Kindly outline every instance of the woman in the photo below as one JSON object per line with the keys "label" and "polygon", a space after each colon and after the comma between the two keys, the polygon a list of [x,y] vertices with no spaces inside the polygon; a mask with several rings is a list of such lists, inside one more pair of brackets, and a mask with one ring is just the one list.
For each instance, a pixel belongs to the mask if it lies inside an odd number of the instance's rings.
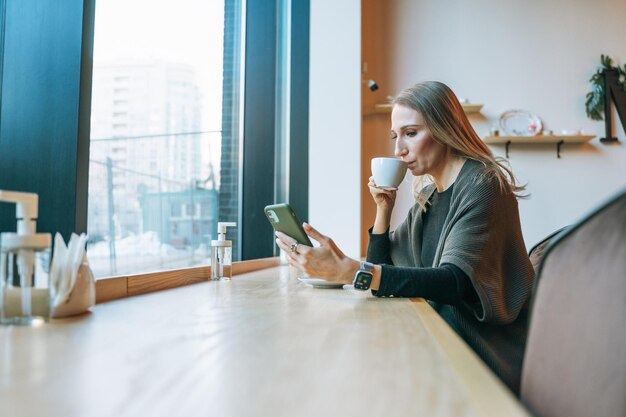
{"label": "woman", "polygon": [[305,231],[321,245],[315,248],[298,245],[284,234],[277,234],[277,243],[289,256],[289,262],[311,276],[348,283],[352,282],[357,271],[372,269],[371,290],[377,296],[425,297],[452,327],[504,381],[514,392],[518,392],[526,332],[526,309],[534,277],[534,271],[527,255],[522,235],[517,204],[517,199],[523,187],[518,186],[512,173],[500,160],[495,158],[473,129],[454,93],[441,82],[423,82],[403,91],[393,101],[391,137],[395,142],[395,155],[408,163],[408,168],[416,178],[416,203],[402,224],[393,232],[389,232],[390,220],[397,192],[376,188],[373,178],[369,178],[369,188],[377,207],[375,221],[370,233],[367,261],[376,265],[362,265],[344,255],[331,239],[305,224]]}

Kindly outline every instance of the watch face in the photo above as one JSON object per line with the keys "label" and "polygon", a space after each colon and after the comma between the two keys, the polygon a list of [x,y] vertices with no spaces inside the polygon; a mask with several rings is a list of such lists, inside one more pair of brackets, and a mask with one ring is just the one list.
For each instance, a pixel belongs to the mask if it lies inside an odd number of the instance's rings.
{"label": "watch face", "polygon": [[363,290],[367,290],[370,287],[373,275],[371,273],[363,271],[358,271],[355,277],[353,284],[355,289]]}

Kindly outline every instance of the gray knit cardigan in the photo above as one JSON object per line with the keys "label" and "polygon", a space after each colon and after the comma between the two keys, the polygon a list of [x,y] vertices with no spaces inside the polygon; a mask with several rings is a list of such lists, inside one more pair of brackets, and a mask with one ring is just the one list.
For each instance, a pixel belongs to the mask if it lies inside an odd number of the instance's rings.
{"label": "gray knit cardigan", "polygon": [[[526,250],[521,230],[516,197],[511,193],[501,193],[496,178],[486,173],[482,163],[467,159],[457,178],[452,191],[449,213],[444,223],[432,265],[421,265],[422,208],[416,204],[410,211],[406,219],[395,231],[390,233],[391,255],[394,265],[419,267],[424,266],[436,267],[444,263],[454,264],[462,270],[470,279],[480,299],[480,306],[474,306],[476,318],[480,321],[503,324],[514,321],[530,294],[534,277],[534,271]],[[435,186],[431,184],[421,191],[429,198],[435,190]]]}
{"label": "gray knit cardigan", "polygon": [[[467,159],[455,181],[451,196],[449,213],[444,223],[432,265],[421,265],[422,209],[417,203],[410,211],[406,219],[395,231],[390,233],[390,254],[394,265],[414,267],[430,266],[435,267],[445,263],[454,264],[468,276],[479,298],[478,302],[451,305],[432,303],[438,312],[513,390],[517,391],[526,335],[526,307],[530,296],[534,278],[534,270],[527,254],[522,234],[516,197],[510,192],[502,192],[496,178],[488,172],[482,163]],[[429,198],[436,188],[432,184],[421,190]]]}

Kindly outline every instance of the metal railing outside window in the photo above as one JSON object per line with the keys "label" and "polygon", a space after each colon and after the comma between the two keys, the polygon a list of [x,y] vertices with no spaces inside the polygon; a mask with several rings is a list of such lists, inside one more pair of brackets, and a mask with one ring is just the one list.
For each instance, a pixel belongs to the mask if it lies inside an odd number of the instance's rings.
{"label": "metal railing outside window", "polygon": [[[212,170],[205,178],[197,177],[181,178],[180,173],[172,172],[170,161],[158,154],[151,156],[149,152],[139,152],[143,149],[165,149],[177,146],[171,142],[183,141],[192,142],[185,145],[198,150],[203,147],[210,148],[219,146],[221,131],[186,135],[161,135],[154,137],[117,138],[114,142],[94,139],[91,144],[88,231],[90,237],[88,246],[89,262],[97,277],[171,269],[208,263],[210,239],[215,239],[218,208],[218,195],[217,178]],[[114,160],[111,156],[111,149],[127,148],[128,158]]]}

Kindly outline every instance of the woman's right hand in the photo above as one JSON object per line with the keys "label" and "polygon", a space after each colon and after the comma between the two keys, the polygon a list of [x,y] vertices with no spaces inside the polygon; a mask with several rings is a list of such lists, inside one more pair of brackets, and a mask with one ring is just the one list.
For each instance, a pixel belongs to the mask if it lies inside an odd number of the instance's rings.
{"label": "woman's right hand", "polygon": [[384,190],[376,187],[373,176],[370,176],[368,184],[369,190],[377,206],[377,209],[382,210],[386,212],[390,212],[393,208],[395,204],[396,196],[396,190]]}

